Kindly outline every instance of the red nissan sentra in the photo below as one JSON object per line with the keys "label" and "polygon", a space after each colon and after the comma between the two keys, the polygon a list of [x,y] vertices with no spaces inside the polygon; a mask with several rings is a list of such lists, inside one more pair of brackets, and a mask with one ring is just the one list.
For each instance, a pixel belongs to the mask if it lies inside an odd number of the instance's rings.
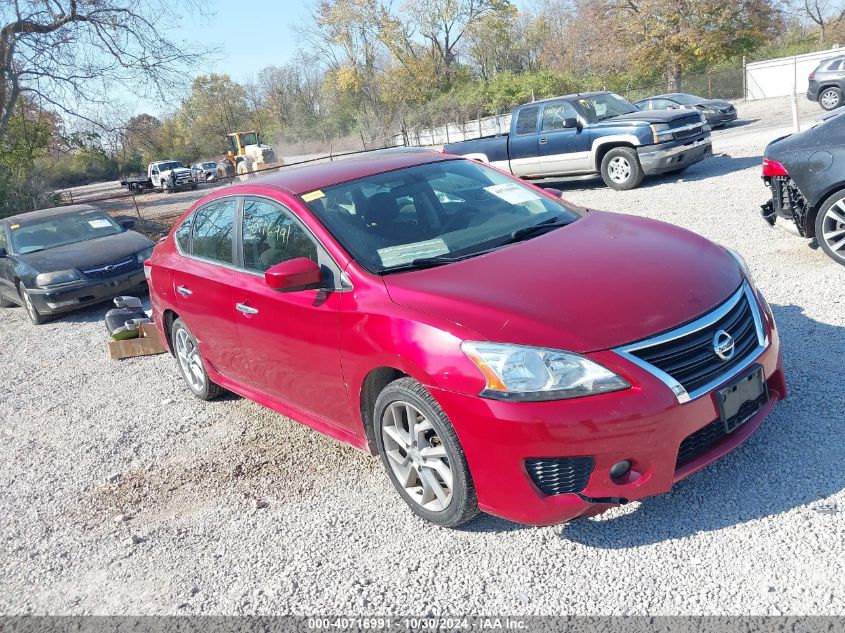
{"label": "red nissan sentra", "polygon": [[457,526],[482,511],[528,524],[554,524],[672,489],[672,485],[746,441],[786,392],[777,332],[771,311],[738,254],[678,227],[646,219],[574,208],[550,193],[477,162],[433,153],[415,152],[383,155],[287,170],[277,175],[220,189],[196,202],[146,263],[155,319],[192,393],[205,400],[229,389],[356,447],[380,455],[389,479],[412,510],[435,524]]}

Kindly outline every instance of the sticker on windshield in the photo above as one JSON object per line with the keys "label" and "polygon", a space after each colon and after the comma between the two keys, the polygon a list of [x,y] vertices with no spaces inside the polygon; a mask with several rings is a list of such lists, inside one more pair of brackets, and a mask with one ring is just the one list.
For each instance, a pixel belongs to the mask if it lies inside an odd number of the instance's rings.
{"label": "sticker on windshield", "polygon": [[325,197],[325,194],[320,190],[315,190],[301,195],[302,200],[307,203]]}
{"label": "sticker on windshield", "polygon": [[88,222],[91,227],[96,229],[101,228],[108,228],[112,226],[108,220],[104,219],[96,219],[88,221]]}
{"label": "sticker on windshield", "polygon": [[493,185],[483,188],[488,192],[511,204],[519,204],[542,199],[539,195],[530,190],[515,184],[506,183],[506,184]]}
{"label": "sticker on windshield", "polygon": [[416,259],[419,259],[448,254],[450,249],[442,239],[439,238],[430,240],[379,249],[377,251],[384,267],[392,267],[410,263]]}

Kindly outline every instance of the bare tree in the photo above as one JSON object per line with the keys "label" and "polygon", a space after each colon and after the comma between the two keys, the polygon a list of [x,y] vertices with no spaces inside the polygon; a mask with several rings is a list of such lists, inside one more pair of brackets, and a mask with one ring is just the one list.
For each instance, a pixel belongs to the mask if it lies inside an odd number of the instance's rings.
{"label": "bare tree", "polygon": [[845,20],[845,1],[841,0],[795,0],[789,3],[790,12],[797,16],[803,22],[808,22],[818,28],[818,39],[819,45],[824,45],[828,29],[837,25]]}
{"label": "bare tree", "polygon": [[166,37],[166,24],[179,24],[186,11],[192,10],[189,0],[183,2],[112,0],[4,0],[0,5],[0,139],[4,134],[21,96],[61,113],[90,120],[89,109],[110,104],[114,99],[114,88],[119,85],[139,96],[155,96],[164,100],[166,93],[184,81],[184,69],[211,54],[212,50],[178,44]]}

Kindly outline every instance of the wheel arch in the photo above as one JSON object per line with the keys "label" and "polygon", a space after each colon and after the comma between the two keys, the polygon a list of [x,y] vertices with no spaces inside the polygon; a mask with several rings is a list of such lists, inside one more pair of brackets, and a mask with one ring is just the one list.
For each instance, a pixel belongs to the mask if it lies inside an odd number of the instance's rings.
{"label": "wheel arch", "polygon": [[831,197],[840,192],[845,196],[845,182],[838,182],[827,189],[820,195],[815,203],[810,206],[805,221],[805,233],[807,237],[811,238],[816,236],[815,229],[815,223],[819,212],[824,205]]}
{"label": "wheel arch", "polygon": [[173,310],[168,308],[164,310],[162,316],[164,328],[163,326],[167,346],[171,354],[175,356],[172,343],[172,326],[176,319],[180,318],[178,314]]}
{"label": "wheel arch", "polygon": [[600,171],[602,161],[605,155],[610,151],[617,148],[624,147],[636,150],[638,146],[637,142],[633,139],[615,139],[602,142],[599,139],[593,150],[593,158],[592,165],[596,172]]}
{"label": "wheel arch", "polygon": [[383,389],[392,382],[403,377],[409,377],[409,374],[395,367],[389,366],[381,366],[370,370],[364,379],[359,391],[358,400],[361,418],[364,428],[368,448],[371,454],[376,455],[378,451],[376,442],[373,412],[376,400]]}

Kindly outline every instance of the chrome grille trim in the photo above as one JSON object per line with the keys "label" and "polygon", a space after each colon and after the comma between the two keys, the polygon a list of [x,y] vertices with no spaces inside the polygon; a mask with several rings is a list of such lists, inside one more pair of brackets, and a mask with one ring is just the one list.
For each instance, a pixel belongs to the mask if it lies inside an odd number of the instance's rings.
{"label": "chrome grille trim", "polygon": [[[647,339],[613,349],[614,352],[658,378],[671,389],[680,403],[689,402],[711,391],[722,383],[746,369],[769,346],[769,340],[764,331],[759,306],[752,290],[747,281],[743,281],[742,285],[729,299],[707,314],[683,326]],[[744,359],[728,371],[718,376],[706,384],[689,393],[680,382],[666,372],[634,355],[634,352],[684,337],[712,326],[731,311],[744,297],[747,299],[752,316],[757,337],[758,345],[749,352]]]}

